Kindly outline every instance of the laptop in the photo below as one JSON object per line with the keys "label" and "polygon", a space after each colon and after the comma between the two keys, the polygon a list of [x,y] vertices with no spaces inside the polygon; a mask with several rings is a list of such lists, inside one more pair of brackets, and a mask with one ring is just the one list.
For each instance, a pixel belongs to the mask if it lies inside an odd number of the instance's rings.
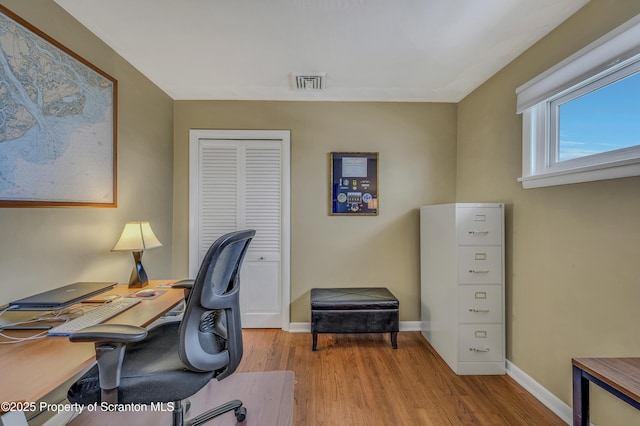
{"label": "laptop", "polygon": [[26,310],[30,311],[53,310],[59,310],[81,301],[112,289],[118,283],[114,282],[78,282],[17,300],[9,303],[8,309],[13,310]]}

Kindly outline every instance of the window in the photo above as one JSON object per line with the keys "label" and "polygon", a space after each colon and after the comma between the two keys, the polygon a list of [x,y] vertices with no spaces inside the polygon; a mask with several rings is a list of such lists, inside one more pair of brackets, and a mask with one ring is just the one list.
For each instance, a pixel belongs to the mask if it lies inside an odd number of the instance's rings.
{"label": "window", "polygon": [[640,73],[636,73],[601,87],[596,86],[594,91],[590,85],[567,96],[562,97],[550,103],[552,125],[554,141],[557,146],[554,150],[556,163],[569,162],[574,159],[615,151],[640,145]]}
{"label": "window", "polygon": [[640,175],[640,15],[575,54],[569,58],[518,89],[518,113],[523,113],[523,175],[519,180],[525,188],[530,188]]}

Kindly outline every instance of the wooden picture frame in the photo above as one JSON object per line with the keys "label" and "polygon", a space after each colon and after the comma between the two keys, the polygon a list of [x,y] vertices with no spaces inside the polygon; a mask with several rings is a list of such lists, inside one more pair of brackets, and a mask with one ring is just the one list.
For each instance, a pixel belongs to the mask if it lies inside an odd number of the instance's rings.
{"label": "wooden picture frame", "polygon": [[107,74],[4,7],[0,6],[0,67],[3,82],[0,89],[0,207],[43,207],[74,206],[117,207],[117,81]]}
{"label": "wooden picture frame", "polygon": [[329,214],[337,216],[373,216],[378,215],[378,152],[331,152],[330,157],[330,191]]}

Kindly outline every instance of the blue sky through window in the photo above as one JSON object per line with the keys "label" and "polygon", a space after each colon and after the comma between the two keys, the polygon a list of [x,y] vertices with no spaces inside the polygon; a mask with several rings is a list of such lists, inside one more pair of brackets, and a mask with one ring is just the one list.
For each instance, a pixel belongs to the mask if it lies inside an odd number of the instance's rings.
{"label": "blue sky through window", "polygon": [[559,151],[558,162],[633,146],[640,145],[640,72],[561,105],[559,109]]}

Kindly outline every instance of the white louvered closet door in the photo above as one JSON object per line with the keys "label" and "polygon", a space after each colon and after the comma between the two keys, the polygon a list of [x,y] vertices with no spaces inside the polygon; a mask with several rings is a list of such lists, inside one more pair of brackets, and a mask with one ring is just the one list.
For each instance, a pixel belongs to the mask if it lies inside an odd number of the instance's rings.
{"label": "white louvered closet door", "polygon": [[241,272],[241,302],[242,322],[243,328],[282,328],[282,278],[281,274],[282,236],[282,147],[280,142],[265,140],[216,140],[199,139],[198,188],[197,240],[199,254],[197,264],[199,265],[210,245],[221,235],[239,229],[251,228],[257,231],[248,251]]}

